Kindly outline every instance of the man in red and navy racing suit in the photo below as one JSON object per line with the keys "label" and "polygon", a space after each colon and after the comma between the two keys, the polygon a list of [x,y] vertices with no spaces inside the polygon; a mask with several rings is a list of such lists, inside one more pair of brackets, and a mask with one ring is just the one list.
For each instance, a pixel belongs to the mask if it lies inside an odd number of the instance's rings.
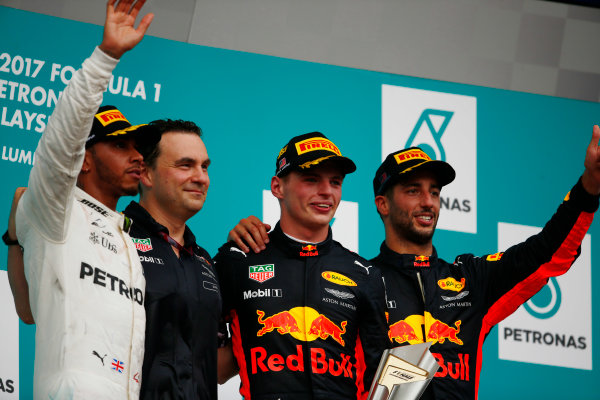
{"label": "man in red and navy racing suit", "polygon": [[234,353],[240,368],[241,392],[245,399],[272,400],[365,398],[383,350],[389,346],[385,316],[385,295],[381,276],[367,261],[346,249],[332,239],[329,224],[341,197],[341,185],[344,175],[355,170],[354,163],[342,156],[336,146],[317,132],[294,137],[281,152],[277,160],[276,174],[271,183],[272,193],[280,200],[281,220],[270,235],[271,241],[262,253],[246,255],[231,243],[224,245],[215,257],[224,303],[224,313],[230,318]]}
{"label": "man in red and navy racing suit", "polygon": [[591,177],[590,169],[598,171],[598,155],[598,140],[600,129],[594,127],[595,142],[588,147],[589,164],[586,160],[586,171],[540,233],[504,252],[477,257],[470,254],[459,255],[452,264],[438,258],[431,241],[439,211],[439,190],[454,179],[454,171],[450,165],[441,161],[432,161],[420,148],[413,148],[390,154],[379,168],[373,181],[377,207],[386,228],[386,239],[381,246],[381,253],[371,261],[381,269],[386,285],[389,316],[389,336],[394,346],[432,341],[431,351],[441,366],[422,398],[452,399],[474,399],[477,394],[482,356],[482,345],[491,328],[512,313],[545,285],[548,278],[566,272],[579,254],[579,247],[598,207],[599,179]]}

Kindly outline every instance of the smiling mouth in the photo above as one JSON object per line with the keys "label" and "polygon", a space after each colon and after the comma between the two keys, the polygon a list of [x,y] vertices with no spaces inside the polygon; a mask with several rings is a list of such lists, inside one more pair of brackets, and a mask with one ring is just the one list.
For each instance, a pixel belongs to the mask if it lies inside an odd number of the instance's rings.
{"label": "smiling mouth", "polygon": [[320,210],[326,211],[331,209],[332,207],[332,205],[331,204],[321,203],[312,203],[312,205],[316,208]]}
{"label": "smiling mouth", "polygon": [[186,189],[185,192],[191,193],[191,194],[200,196],[201,195],[205,195],[206,193],[205,191],[192,189]]}
{"label": "smiling mouth", "polygon": [[434,216],[432,215],[417,215],[415,218],[419,224],[429,226],[432,224],[434,220]]}

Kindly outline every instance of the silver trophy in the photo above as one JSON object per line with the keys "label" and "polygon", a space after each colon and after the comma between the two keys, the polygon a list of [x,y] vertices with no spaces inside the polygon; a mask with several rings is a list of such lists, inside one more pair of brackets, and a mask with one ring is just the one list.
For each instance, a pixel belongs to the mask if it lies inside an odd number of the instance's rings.
{"label": "silver trophy", "polygon": [[421,397],[427,386],[437,371],[440,366],[429,350],[432,342],[426,342],[418,344],[398,347],[384,351],[369,393],[368,400],[415,400]]}

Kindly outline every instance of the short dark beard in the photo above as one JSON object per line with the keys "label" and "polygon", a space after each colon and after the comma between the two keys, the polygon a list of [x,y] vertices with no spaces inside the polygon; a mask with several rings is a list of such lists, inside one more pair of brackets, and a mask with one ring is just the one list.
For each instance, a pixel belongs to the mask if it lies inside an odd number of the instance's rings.
{"label": "short dark beard", "polygon": [[[91,154],[95,164],[98,171],[98,175],[104,182],[108,183],[112,183],[116,181],[118,177],[114,176],[113,174],[109,174],[104,171],[109,171],[109,170],[103,160],[97,154],[92,146],[90,149]],[[138,188],[137,186],[130,188],[124,188],[113,184],[114,188],[118,192],[118,196],[134,196],[138,194]]]}
{"label": "short dark beard", "polygon": [[428,233],[424,233],[418,232],[410,227],[403,232],[404,236],[407,240],[416,244],[423,245],[430,243],[434,234],[435,229]]}
{"label": "short dark beard", "polygon": [[393,229],[399,237],[404,238],[408,241],[415,244],[421,245],[425,245],[431,243],[433,236],[435,232],[435,228],[437,224],[437,219],[433,229],[429,232],[420,232],[415,229],[411,222],[412,221],[404,211],[400,211],[400,215],[396,218],[391,220],[391,225]]}

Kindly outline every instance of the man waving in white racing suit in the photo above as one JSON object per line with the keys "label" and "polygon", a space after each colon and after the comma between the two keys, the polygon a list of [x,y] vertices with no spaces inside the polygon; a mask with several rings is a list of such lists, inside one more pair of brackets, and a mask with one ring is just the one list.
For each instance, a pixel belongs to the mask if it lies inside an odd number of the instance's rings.
{"label": "man waving in white racing suit", "polygon": [[37,325],[34,376],[34,398],[39,399],[93,398],[98,399],[137,399],[139,395],[144,340],[145,318],[143,303],[145,282],[136,250],[128,234],[129,220],[114,211],[120,196],[136,194],[140,176],[142,157],[136,150],[134,137],[142,141],[144,130],[132,126],[118,110],[111,106],[99,108],[113,70],[121,56],[140,42],[152,19],[152,15],[145,16],[136,30],[133,24],[145,0],[109,0],[102,43],[75,74],[58,102],[36,151],[36,161],[29,178],[28,189],[21,199],[17,212],[17,235],[24,249],[25,267],[32,313]]}

